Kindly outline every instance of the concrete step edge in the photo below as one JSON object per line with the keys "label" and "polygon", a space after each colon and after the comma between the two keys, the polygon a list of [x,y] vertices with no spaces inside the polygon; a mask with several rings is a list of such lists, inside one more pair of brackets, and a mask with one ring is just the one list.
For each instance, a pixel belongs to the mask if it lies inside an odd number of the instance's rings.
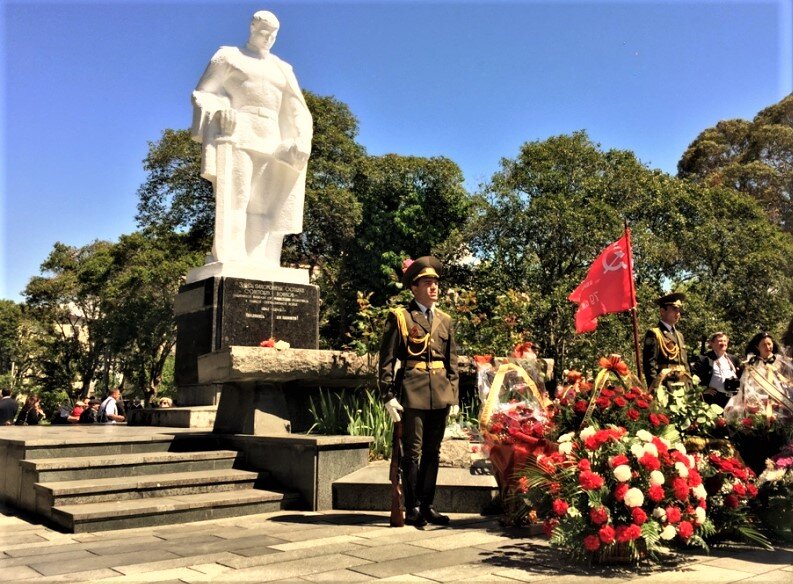
{"label": "concrete step edge", "polygon": [[169,451],[165,452],[137,453],[112,455],[77,457],[24,460],[20,462],[21,466],[35,471],[74,470],[93,468],[127,466],[145,464],[157,464],[181,461],[189,461],[233,459],[239,455],[236,451],[218,450],[212,451],[178,452]]}
{"label": "concrete step edge", "polygon": [[52,509],[53,517],[61,516],[69,522],[92,521],[103,519],[120,519],[124,517],[167,514],[179,511],[221,507],[278,501],[282,501],[286,498],[284,493],[254,489],[213,493],[205,493],[170,497],[123,501],[123,505],[111,503],[89,503],[57,506]]}
{"label": "concrete step edge", "polygon": [[181,486],[190,486],[234,482],[242,482],[255,480],[259,477],[259,473],[237,469],[209,469],[200,471],[188,471],[175,473],[114,477],[95,479],[67,481],[57,481],[35,484],[33,487],[54,497],[73,495],[99,493],[106,493],[139,489],[148,489]]}

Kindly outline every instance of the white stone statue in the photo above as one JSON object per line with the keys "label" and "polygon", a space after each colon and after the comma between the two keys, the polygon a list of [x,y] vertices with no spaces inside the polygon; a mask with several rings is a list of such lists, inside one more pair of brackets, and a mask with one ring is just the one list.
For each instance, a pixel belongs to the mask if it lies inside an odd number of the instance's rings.
{"label": "white stone statue", "polygon": [[307,163],[311,148],[312,119],[291,67],[269,51],[277,37],[279,22],[272,12],[260,11],[253,15],[248,43],[243,47],[222,46],[215,53],[192,95],[194,109],[192,137],[203,144],[201,176],[213,183],[216,201],[216,216],[213,249],[207,265],[189,272],[188,283],[212,276],[225,276],[308,284],[308,271],[280,268],[281,248],[285,234],[301,232]]}

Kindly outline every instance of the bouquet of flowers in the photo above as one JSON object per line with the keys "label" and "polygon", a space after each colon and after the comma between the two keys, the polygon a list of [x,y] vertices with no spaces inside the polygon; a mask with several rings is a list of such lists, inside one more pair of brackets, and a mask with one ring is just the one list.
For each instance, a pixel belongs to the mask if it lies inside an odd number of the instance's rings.
{"label": "bouquet of flowers", "polygon": [[546,406],[548,402],[532,376],[521,366],[510,360],[503,360],[499,363],[491,359],[475,358],[478,375],[479,391],[484,400],[480,418],[480,428],[484,442],[483,449],[491,460],[502,497],[506,501],[515,490],[514,473],[527,463],[528,458],[554,451],[555,447],[547,438],[552,426],[548,420]]}
{"label": "bouquet of flowers", "polygon": [[603,426],[610,424],[626,428],[630,432],[650,428],[658,434],[662,434],[670,422],[669,418],[658,406],[652,395],[645,391],[639,382],[618,355],[600,358],[599,364],[601,368],[593,383],[585,382],[577,372],[568,373],[568,382],[552,406],[552,418],[559,434],[580,428],[582,424],[594,421]]}
{"label": "bouquet of flowers", "polygon": [[622,560],[635,561],[648,555],[654,556],[664,542],[675,540],[687,545],[706,547],[704,538],[715,530],[706,513],[707,495],[698,467],[699,455],[689,455],[681,443],[674,444],[645,430],[632,433],[622,427],[599,428],[588,426],[579,432],[570,432],[559,437],[559,453],[542,457],[523,471],[519,484],[528,505],[536,508],[539,515],[545,519],[544,528],[552,543],[573,556],[598,561]]}
{"label": "bouquet of flowers", "polygon": [[758,515],[773,535],[782,540],[788,542],[793,541],[793,443],[789,443],[780,453],[766,461],[766,467],[760,475],[757,481],[759,491],[754,507]]}

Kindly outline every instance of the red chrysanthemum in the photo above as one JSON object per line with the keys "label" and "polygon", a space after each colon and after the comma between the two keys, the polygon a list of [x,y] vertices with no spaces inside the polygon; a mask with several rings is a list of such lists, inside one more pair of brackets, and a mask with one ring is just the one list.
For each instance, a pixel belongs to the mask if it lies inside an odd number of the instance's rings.
{"label": "red chrysanthemum", "polygon": [[569,507],[568,503],[560,499],[555,499],[552,503],[552,508],[554,512],[558,516],[562,516],[566,514]]}
{"label": "red chrysanthemum", "polygon": [[672,489],[674,493],[676,498],[681,501],[687,501],[689,494],[689,487],[686,480],[680,477],[678,477],[672,480]]}
{"label": "red chrysanthemum", "polygon": [[588,405],[586,401],[580,400],[575,403],[574,407],[574,411],[577,413],[581,414],[585,413],[588,407]]}
{"label": "red chrysanthemum", "polygon": [[620,483],[615,487],[614,494],[615,499],[619,501],[623,501],[627,492],[630,488],[627,483]]}
{"label": "red chrysanthemum", "polygon": [[609,466],[612,468],[616,468],[617,466],[629,464],[629,459],[623,454],[619,454],[612,457],[609,461]]}
{"label": "red chrysanthemum", "polygon": [[641,530],[639,526],[634,524],[629,525],[624,525],[616,527],[616,538],[619,543],[624,543],[638,539],[641,535]]}
{"label": "red chrysanthemum", "polygon": [[591,470],[591,464],[589,460],[585,458],[581,458],[583,459],[580,459],[577,465],[578,469],[583,471],[584,470]]}
{"label": "red chrysanthemum", "polygon": [[658,502],[664,499],[664,491],[662,485],[651,485],[648,490],[648,495],[651,500],[655,502]]}
{"label": "red chrysanthemum", "polygon": [[688,483],[690,487],[695,487],[702,484],[702,478],[699,472],[695,469],[690,469],[688,477]]}
{"label": "red chrysanthemum", "polygon": [[659,459],[655,456],[649,453],[645,453],[639,460],[639,462],[647,471],[659,470],[661,466]]}
{"label": "red chrysanthemum", "polygon": [[682,539],[687,540],[693,535],[694,531],[693,525],[687,521],[683,521],[677,526],[678,533]]}
{"label": "red chrysanthemum", "polygon": [[676,507],[670,506],[666,508],[666,518],[669,523],[674,524],[678,523],[682,517],[681,511]]}
{"label": "red chrysanthemum", "polygon": [[641,525],[645,523],[647,519],[647,515],[644,510],[640,507],[634,507],[631,512],[633,521],[636,525]]}

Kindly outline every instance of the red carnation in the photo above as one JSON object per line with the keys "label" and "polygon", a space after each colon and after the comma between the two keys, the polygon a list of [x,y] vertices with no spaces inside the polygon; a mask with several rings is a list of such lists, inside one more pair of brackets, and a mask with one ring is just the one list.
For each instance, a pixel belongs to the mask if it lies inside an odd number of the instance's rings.
{"label": "red carnation", "polygon": [[583,471],[584,470],[591,470],[591,464],[589,460],[585,458],[581,458],[583,459],[580,459],[577,465],[578,469]]}
{"label": "red carnation", "polygon": [[688,481],[689,486],[694,487],[698,486],[698,485],[702,484],[702,479],[700,473],[695,469],[689,470]]}
{"label": "red carnation", "polygon": [[617,466],[629,464],[629,459],[624,454],[620,454],[613,457],[609,460],[609,466],[612,468],[616,468]]}
{"label": "red carnation", "polygon": [[551,537],[553,531],[555,527],[559,525],[559,521],[553,517],[552,519],[548,519],[544,522],[543,527],[543,532],[547,537]]}
{"label": "red carnation", "polygon": [[660,420],[657,414],[652,413],[649,415],[649,419],[653,427],[658,427],[660,424]]}
{"label": "red carnation", "polygon": [[625,525],[617,527],[616,532],[616,537],[618,542],[623,543],[637,539],[641,536],[641,531],[640,526],[633,524],[627,526]]}
{"label": "red carnation", "polygon": [[750,483],[746,485],[746,486],[749,496],[753,498],[757,496],[758,490],[756,486]]}
{"label": "red carnation", "polygon": [[686,521],[682,521],[678,527],[678,533],[682,539],[687,540],[692,536],[694,531],[693,526],[690,522]]}
{"label": "red carnation", "polygon": [[644,510],[640,507],[634,507],[632,511],[632,516],[633,522],[637,525],[641,525],[645,523],[647,519],[647,515]]}
{"label": "red carnation", "polygon": [[562,516],[566,514],[569,507],[568,503],[560,499],[555,499],[552,503],[552,508],[555,514],[559,516]]}
{"label": "red carnation", "polygon": [[627,418],[632,421],[636,421],[640,418],[640,414],[636,409],[630,408],[626,413]]}
{"label": "red carnation", "polygon": [[649,402],[644,399],[637,399],[636,402],[636,406],[640,408],[641,409],[647,409],[649,406]]}
{"label": "red carnation", "polygon": [[605,525],[599,529],[598,534],[601,541],[606,545],[613,543],[615,538],[615,531],[613,527],[609,525]]}
{"label": "red carnation", "polygon": [[614,404],[620,408],[622,408],[626,407],[627,403],[626,399],[620,396],[619,396],[614,399]]}
{"label": "red carnation", "polygon": [[707,509],[707,503],[706,498],[700,498],[698,501],[698,502],[697,506],[704,509]]}
{"label": "red carnation", "polygon": [[651,454],[646,453],[639,459],[639,463],[648,471],[659,470],[661,465],[659,459]]}
{"label": "red carnation", "polygon": [[676,498],[681,501],[685,501],[688,499],[689,491],[689,487],[685,479],[678,477],[672,481],[672,488],[674,492]]}
{"label": "red carnation", "polygon": [[656,446],[657,451],[661,454],[664,454],[668,452],[668,448],[666,444],[659,438],[655,436],[653,436],[651,443]]}
{"label": "red carnation", "polygon": [[665,425],[668,425],[670,422],[669,417],[662,413],[659,413],[658,416],[660,422]]}
{"label": "red carnation", "polygon": [[619,501],[623,501],[627,492],[629,489],[628,483],[621,483],[615,488],[614,493],[615,499]]}
{"label": "red carnation", "polygon": [[746,417],[741,420],[741,423],[743,427],[748,428],[752,428],[753,424],[753,422],[751,418]]}
{"label": "red carnation", "polygon": [[611,402],[609,398],[604,396],[600,396],[602,397],[597,398],[595,404],[596,402],[597,407],[601,409],[607,409],[611,404]]}
{"label": "red carnation", "polygon": [[746,489],[742,483],[740,483],[736,482],[733,486],[733,491],[736,495],[740,497],[744,497],[746,494]]}
{"label": "red carnation", "polygon": [[736,508],[739,506],[740,502],[738,498],[738,497],[733,494],[730,494],[725,497],[725,503],[728,507],[732,508]]}
{"label": "red carnation", "polygon": [[586,401],[580,400],[575,403],[574,407],[574,411],[581,414],[585,413],[588,407],[588,405]]}
{"label": "red carnation", "polygon": [[597,525],[602,525],[608,521],[608,513],[606,509],[601,506],[601,507],[590,509],[590,518],[592,522]]}
{"label": "red carnation", "polygon": [[604,479],[599,475],[588,470],[583,470],[579,476],[579,483],[583,490],[595,490],[601,488],[604,483]]}
{"label": "red carnation", "polygon": [[583,542],[585,549],[590,552],[593,552],[599,549],[600,545],[600,538],[596,535],[589,535],[583,538]]}
{"label": "red carnation", "polygon": [[678,523],[682,517],[681,511],[676,507],[670,506],[666,508],[666,517],[668,522],[672,524]]}
{"label": "red carnation", "polygon": [[658,502],[664,499],[664,491],[662,485],[651,485],[648,490],[648,495],[651,500],[655,502]]}

